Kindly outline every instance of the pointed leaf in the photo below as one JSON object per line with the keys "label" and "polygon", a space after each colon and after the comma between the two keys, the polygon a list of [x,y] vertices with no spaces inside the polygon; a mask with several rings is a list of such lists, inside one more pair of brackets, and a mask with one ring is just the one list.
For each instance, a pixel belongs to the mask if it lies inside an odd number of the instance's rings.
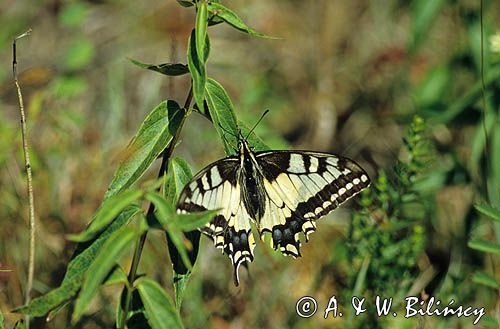
{"label": "pointed leaf", "polygon": [[94,216],[93,220],[85,231],[79,234],[68,235],[68,238],[73,241],[82,242],[87,241],[93,238],[107,226],[121,213],[123,209],[135,201],[142,196],[143,192],[139,190],[126,190],[128,191],[121,192],[104,200]]}
{"label": "pointed leaf", "polygon": [[173,207],[158,193],[151,192],[146,194],[146,199],[150,201],[154,204],[156,209],[155,216],[157,220],[168,234],[168,238],[173,244],[179,253],[182,260],[187,268],[191,269],[192,266],[190,260],[186,247],[185,242],[189,243],[189,241],[185,240],[181,230],[177,227],[175,219],[176,219],[176,214]]}
{"label": "pointed leaf", "polygon": [[191,74],[193,85],[193,95],[198,108],[203,109],[203,105],[205,89],[205,85],[207,77],[204,63],[205,61],[199,58],[197,53],[196,46],[196,41],[195,30],[193,30],[188,40],[187,59],[189,70]]}
{"label": "pointed leaf", "polygon": [[175,225],[176,227],[185,232],[192,231],[202,227],[210,221],[219,210],[209,210],[209,211],[181,214],[176,214]]}
{"label": "pointed leaf", "polygon": [[145,308],[145,312],[148,322],[153,329],[179,329],[183,328],[183,325],[179,315],[173,305],[171,298],[167,295],[159,284],[152,280],[146,277],[142,277],[136,281],[136,285]]}
{"label": "pointed leaf", "polygon": [[195,40],[196,38],[196,51],[198,58],[203,60],[202,66],[206,63],[205,55],[205,44],[207,35],[208,21],[208,4],[204,1],[200,1],[197,5],[198,9],[196,17]]}
{"label": "pointed leaf", "polygon": [[265,38],[276,39],[275,37],[269,36],[253,29],[246,25],[240,17],[234,12],[228,8],[219,3],[212,2],[208,6],[208,10],[215,16],[219,17],[231,26],[242,32],[249,34],[253,36],[261,37]]}
{"label": "pointed leaf", "polygon": [[208,107],[214,126],[223,142],[225,153],[228,155],[233,155],[237,152],[236,148],[238,143],[238,139],[239,133],[236,116],[234,112],[234,107],[228,95],[224,89],[219,83],[212,79],[208,79],[206,85],[206,100]]}
{"label": "pointed leaf", "polygon": [[24,320],[18,320],[15,324],[14,329],[26,329],[26,324],[25,326]]}
{"label": "pointed leaf", "polygon": [[180,126],[184,118],[185,112],[176,102],[169,100],[161,103],[154,109],[150,113],[143,122],[138,132],[126,150],[127,156],[115,173],[114,178],[105,195],[105,199],[127,188],[137,181],[153,162],[170,143],[177,130]]}
{"label": "pointed leaf", "polygon": [[475,205],[474,207],[482,214],[497,221],[500,221],[500,210],[494,208],[489,205],[485,204],[481,204],[483,205]]}
{"label": "pointed leaf", "polygon": [[168,203],[175,207],[180,193],[186,184],[191,180],[192,176],[192,172],[190,166],[181,158],[175,157],[169,161],[169,168],[165,180],[164,188],[163,190],[164,196]]}
{"label": "pointed leaf", "polygon": [[90,242],[83,243],[79,245],[72,259],[68,265],[66,273],[60,287],[52,290],[48,293],[32,300],[29,304],[16,309],[13,311],[25,314],[29,314],[35,316],[42,316],[54,309],[70,300],[76,295],[80,288],[84,279],[84,275],[109,237],[116,231],[126,224],[132,218],[142,210],[136,206],[129,206],[100,234],[98,238]]}
{"label": "pointed leaf", "polygon": [[133,59],[129,59],[132,63],[142,68],[151,70],[165,75],[172,76],[178,76],[183,75],[189,73],[188,67],[186,64],[176,63],[151,64],[143,63]]}
{"label": "pointed leaf", "polygon": [[[132,295],[131,302],[126,321],[126,329],[148,329],[152,327],[147,324],[147,319],[145,315],[145,309],[139,294],[137,290],[133,290]],[[116,328],[122,328],[121,321],[123,317],[124,305],[126,301],[127,289],[123,289],[120,296],[115,315],[116,320]]]}
{"label": "pointed leaf", "polygon": [[103,285],[107,285],[122,284],[127,285],[128,283],[128,279],[127,275],[120,265],[116,265],[115,267],[104,281]]}
{"label": "pointed leaf", "polygon": [[193,1],[181,0],[177,0],[177,1],[181,6],[185,7],[189,7],[194,6],[194,2]]}
{"label": "pointed leaf", "polygon": [[139,236],[140,232],[131,227],[125,227],[113,233],[105,243],[87,272],[86,272],[82,288],[76,301],[72,319],[75,323],[81,316],[104,280],[119,259],[132,247],[133,243]]}
{"label": "pointed leaf", "polygon": [[[111,233],[117,230],[141,210],[136,207],[128,207],[97,239],[84,243],[79,244],[68,266],[67,271],[61,286],[40,297],[33,300],[29,304],[17,309],[18,312],[41,316],[64,305],[75,296],[81,286],[83,279],[83,275],[92,262],[95,256]],[[169,137],[168,132],[177,129],[179,121],[183,120],[183,114],[180,120],[178,114],[180,107],[174,102],[163,102],[151,112],[143,123],[137,135],[131,143],[137,150],[132,147],[132,152],[140,155],[140,151],[151,151],[161,153],[157,148],[163,149],[161,137]],[[115,177],[106,194],[105,199],[114,195],[131,184],[142,174],[156,157],[146,153],[146,161],[137,167],[137,161],[129,161],[135,159],[134,154],[122,164],[115,174]],[[153,140],[160,135],[158,143],[152,146],[147,144],[148,136]],[[163,122],[167,132],[160,132],[156,129],[158,124]],[[173,111],[164,111],[172,108]]]}
{"label": "pointed leaf", "polygon": [[171,226],[167,231],[168,241],[171,242],[180,256],[180,258],[184,266],[190,271],[192,270],[192,263],[190,255],[188,252],[188,248],[190,251],[194,248],[191,244],[190,240],[187,239],[186,240],[181,230],[174,226]]}
{"label": "pointed leaf", "polygon": [[[175,305],[177,310],[179,311],[182,305],[182,302],[184,297],[184,293],[188,283],[191,275],[191,271],[187,271],[187,273],[181,274],[183,273],[178,273],[174,271],[173,276],[173,281],[175,297]],[[170,247],[169,250],[170,252]]]}
{"label": "pointed leaf", "polygon": [[166,229],[173,224],[174,217],[175,215],[175,211],[174,207],[169,204],[163,196],[156,192],[148,192],[146,195],[146,199],[154,204],[156,213],[156,218],[163,228]]}
{"label": "pointed leaf", "polygon": [[480,239],[476,240],[473,240],[469,241],[468,245],[470,248],[484,252],[497,254],[500,253],[500,244],[484,240],[478,240]]}
{"label": "pointed leaf", "polygon": [[46,318],[46,322],[49,322],[53,320],[56,315],[70,303],[69,299],[68,301],[65,302],[61,304],[52,310],[48,313]]}
{"label": "pointed leaf", "polygon": [[[180,193],[184,187],[192,179],[192,171],[188,164],[181,158],[175,158],[170,161],[168,174],[163,191],[167,202],[172,205],[176,205]],[[167,239],[169,255],[173,266],[173,281],[175,296],[175,304],[177,309],[180,309],[187,284],[191,273],[184,263],[186,262],[184,252],[180,252],[167,233],[166,235]],[[187,255],[189,259],[189,265],[194,264],[197,256],[200,236],[198,231],[195,234],[189,232],[184,235],[188,242],[193,248],[187,251]]]}

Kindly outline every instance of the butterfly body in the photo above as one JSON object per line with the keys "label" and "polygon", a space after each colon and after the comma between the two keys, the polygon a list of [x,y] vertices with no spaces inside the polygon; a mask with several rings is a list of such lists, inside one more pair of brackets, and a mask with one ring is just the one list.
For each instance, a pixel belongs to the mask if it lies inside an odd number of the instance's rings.
{"label": "butterfly body", "polygon": [[369,185],[370,181],[365,171],[352,160],[331,154],[308,151],[273,151],[253,152],[245,139],[239,142],[239,155],[227,157],[209,165],[194,176],[181,193],[177,207],[180,212],[192,212],[218,209],[217,215],[201,231],[213,239],[216,248],[222,249],[229,257],[233,265],[236,285],[238,284],[238,270],[240,265],[253,261],[253,252],[255,242],[250,223],[254,222],[261,239],[267,232],[272,236],[271,243],[275,249],[279,248],[285,255],[300,257],[300,233],[304,234],[307,242],[309,236],[316,228],[316,221],[336,208],[342,203]]}
{"label": "butterfly body", "polygon": [[241,197],[250,216],[254,221],[258,218],[262,217],[265,211],[264,207],[265,195],[262,184],[262,175],[260,172],[258,163],[253,153],[245,142],[242,142],[240,148],[240,159],[241,163],[238,175],[241,187]]}

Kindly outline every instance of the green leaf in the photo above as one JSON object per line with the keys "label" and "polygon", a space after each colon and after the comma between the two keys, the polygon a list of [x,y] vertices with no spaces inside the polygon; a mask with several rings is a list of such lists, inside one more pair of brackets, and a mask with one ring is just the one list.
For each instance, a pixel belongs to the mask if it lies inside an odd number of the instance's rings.
{"label": "green leaf", "polygon": [[175,223],[175,227],[185,232],[193,231],[203,226],[209,222],[219,210],[208,210],[208,211],[192,213],[180,214],[176,214]]}
{"label": "green leaf", "polygon": [[79,319],[104,280],[116,263],[129,249],[140,234],[140,232],[131,227],[124,227],[112,234],[102,247],[100,251],[86,273],[84,279],[83,285],[75,304],[72,320],[74,323]]}
{"label": "green leaf", "polygon": [[25,326],[24,320],[18,320],[15,324],[14,329],[26,329],[26,324]]}
{"label": "green leaf", "polygon": [[412,53],[417,49],[423,39],[427,34],[426,34],[435,20],[441,9],[446,2],[446,0],[436,0],[432,1],[416,1],[412,2],[413,6],[411,12],[412,21],[412,25],[411,29],[413,37],[409,46],[409,52]]}
{"label": "green leaf", "polygon": [[127,148],[126,152],[127,156],[115,173],[114,178],[105,194],[105,198],[110,197],[127,188],[137,181],[170,143],[185,117],[185,111],[174,101],[169,100],[161,103],[154,109],[150,113],[143,122],[138,132]]}
{"label": "green leaf", "polygon": [[108,276],[103,284],[103,285],[107,285],[122,284],[127,285],[128,283],[128,279],[127,275],[120,265],[116,265],[114,269],[112,271]]}
{"label": "green leaf", "polygon": [[187,251],[187,259],[184,253],[185,249],[184,245],[179,245],[179,241],[171,238],[169,234],[167,234],[167,240],[169,253],[173,268],[174,273],[173,278],[173,282],[175,295],[176,307],[180,309],[185,291],[191,272],[192,264],[195,264],[198,254],[200,237],[202,237],[199,230],[184,233],[185,240],[191,245],[191,249]]}
{"label": "green leaf", "polygon": [[[135,288],[132,292],[132,296],[131,303],[126,322],[126,329],[148,329],[152,328],[149,324],[145,313],[145,309],[139,293]],[[117,309],[117,314],[116,319],[122,319],[123,309],[121,307]],[[123,292],[120,305],[125,304],[126,293],[126,289],[121,292]],[[120,328],[119,321],[117,323],[117,328]]]}
{"label": "green leaf", "polygon": [[205,61],[199,58],[197,53],[196,46],[196,41],[195,30],[193,30],[188,40],[187,58],[188,66],[189,70],[191,74],[193,85],[193,95],[198,108],[203,109],[203,105],[205,89],[205,85],[207,77],[204,63]]}
{"label": "green leaf", "polygon": [[208,21],[208,26],[214,26],[226,22],[223,19],[210,13]]}
{"label": "green leaf", "polygon": [[179,253],[182,260],[187,268],[191,269],[192,267],[188,253],[186,249],[185,240],[181,230],[177,227],[175,219],[177,215],[176,214],[174,208],[158,193],[151,192],[146,194],[146,199],[153,203],[156,209],[155,216],[157,220],[163,228],[167,233],[169,238]]}
{"label": "green leaf", "polygon": [[185,7],[189,7],[194,6],[194,2],[193,1],[181,0],[177,0],[177,1],[181,6]]}
{"label": "green leaf", "polygon": [[159,284],[152,280],[146,277],[142,277],[135,282],[145,308],[147,320],[150,325],[153,329],[179,329],[183,328],[183,325],[179,315],[173,305],[171,298],[167,295]]}
{"label": "green leaf", "polygon": [[[186,274],[178,273],[174,271],[173,276],[173,281],[175,297],[175,305],[177,310],[180,310],[184,296],[185,289],[187,288],[187,284],[188,284],[191,273],[189,270]],[[170,252],[170,247],[169,250]]]}
{"label": "green leaf", "polygon": [[4,329],[4,319],[3,314],[0,308],[0,329]]}
{"label": "green leaf", "polygon": [[228,155],[233,155],[237,153],[237,149],[236,149],[238,142],[239,131],[233,105],[228,95],[222,86],[216,81],[212,79],[208,79],[206,85],[206,101],[214,126],[222,140],[225,152]]}
{"label": "green leaf", "polygon": [[197,5],[198,8],[196,18],[195,32],[196,46],[196,52],[199,59],[204,59],[202,65],[204,65],[206,61],[205,56],[205,44],[207,35],[208,21],[208,4],[204,1],[200,1]]}
{"label": "green leaf", "polygon": [[[189,183],[192,177],[192,171],[188,164],[181,158],[173,158],[169,163],[168,173],[163,191],[165,198],[170,205],[175,205],[184,186]],[[167,233],[168,249],[174,272],[173,277],[173,283],[174,287],[176,308],[179,309],[182,303],[184,292],[190,277],[191,273],[184,264],[183,257],[174,243]],[[188,251],[189,264],[194,264],[197,256],[200,236],[198,231],[195,233],[189,232],[184,235],[193,248]]]}
{"label": "green leaf", "polygon": [[176,157],[169,160],[169,166],[167,174],[165,178],[165,182],[163,192],[164,196],[168,203],[174,206],[176,204],[180,194],[185,185],[191,180],[192,176],[192,172],[190,166],[181,158]]}
{"label": "green leaf", "polygon": [[273,39],[277,39],[275,37],[269,36],[253,29],[246,25],[242,20],[236,13],[219,3],[212,2],[208,5],[208,9],[213,15],[221,18],[228,24],[238,30],[251,35],[254,36]]}
{"label": "green leaf", "polygon": [[475,272],[472,278],[473,282],[480,284],[497,289],[500,288],[500,284],[496,279],[489,275],[485,273],[479,272]]}
{"label": "green leaf", "polygon": [[90,242],[79,244],[72,259],[68,265],[66,273],[60,287],[52,290],[48,293],[32,300],[29,304],[16,309],[13,311],[25,314],[29,314],[35,316],[42,316],[64,304],[75,296],[81,287],[84,277],[84,275],[111,234],[119,229],[138,213],[142,210],[136,206],[129,206],[100,234],[98,238]]}
{"label": "green leaf", "polygon": [[168,239],[173,245],[179,254],[182,262],[187,269],[191,272],[193,263],[192,263],[190,255],[188,252],[188,248],[193,251],[193,246],[191,245],[190,240],[186,239],[182,232],[176,226],[171,226],[167,231]]}
{"label": "green leaf", "polygon": [[61,304],[52,310],[47,314],[46,321],[49,322],[53,319],[54,319],[57,314],[65,307],[71,302],[69,300]]}
{"label": "green leaf", "polygon": [[494,208],[489,205],[485,204],[481,204],[483,205],[474,205],[475,208],[482,214],[493,219],[493,220],[500,221],[500,210]]}
{"label": "green leaf", "polygon": [[154,204],[155,208],[156,219],[163,228],[167,229],[173,222],[175,214],[175,210],[173,206],[169,204],[163,196],[156,192],[148,192],[146,195],[146,199]]}
{"label": "green leaf", "polygon": [[468,242],[468,246],[473,249],[489,253],[493,253],[497,254],[500,253],[500,244],[484,240],[478,240],[472,240]]}
{"label": "green leaf", "polygon": [[87,229],[83,232],[79,234],[68,235],[68,238],[73,241],[82,242],[90,240],[93,238],[107,226],[121,213],[123,209],[135,201],[142,196],[143,192],[139,190],[126,190],[110,197],[104,200],[94,216],[93,219]]}
{"label": "green leaf", "polygon": [[154,71],[165,75],[172,76],[178,76],[183,75],[189,73],[188,67],[186,64],[176,63],[151,64],[143,63],[133,59],[129,59],[132,63],[142,68]]}

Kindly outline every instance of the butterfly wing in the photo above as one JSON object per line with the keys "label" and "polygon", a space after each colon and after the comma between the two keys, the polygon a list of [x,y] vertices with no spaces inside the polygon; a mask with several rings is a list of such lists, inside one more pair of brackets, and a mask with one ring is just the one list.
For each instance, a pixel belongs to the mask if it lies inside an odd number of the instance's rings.
{"label": "butterfly wing", "polygon": [[239,173],[239,161],[237,157],[229,157],[211,164],[197,174],[182,191],[177,206],[179,212],[196,212],[208,210],[219,210],[214,217],[201,231],[213,240],[216,248],[222,249],[229,257],[233,265],[235,284],[238,285],[238,270],[240,265],[253,260],[253,250],[255,246],[255,240],[251,231],[250,218],[241,198],[241,188],[238,177]]}
{"label": "butterfly wing", "polygon": [[345,201],[359,192],[370,184],[369,178],[365,171],[352,160],[331,154],[306,151],[275,151],[257,153],[256,157],[261,173],[264,177],[263,184],[267,194],[264,216],[259,220],[259,229],[261,236],[266,232],[270,232],[272,236],[272,244],[275,249],[279,247],[284,254],[296,257],[300,256],[300,248],[299,233],[304,232],[307,241],[309,234],[315,231],[316,227],[315,221],[329,213]]}

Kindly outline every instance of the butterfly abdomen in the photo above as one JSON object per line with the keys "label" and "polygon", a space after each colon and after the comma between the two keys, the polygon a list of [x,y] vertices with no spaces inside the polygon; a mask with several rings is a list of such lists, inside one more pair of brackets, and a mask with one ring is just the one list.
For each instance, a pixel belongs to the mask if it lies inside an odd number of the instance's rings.
{"label": "butterfly abdomen", "polygon": [[258,172],[249,150],[245,150],[242,154],[242,164],[240,176],[240,183],[242,187],[241,193],[241,197],[248,212],[252,219],[256,220],[264,215],[265,195],[263,192],[262,177]]}

